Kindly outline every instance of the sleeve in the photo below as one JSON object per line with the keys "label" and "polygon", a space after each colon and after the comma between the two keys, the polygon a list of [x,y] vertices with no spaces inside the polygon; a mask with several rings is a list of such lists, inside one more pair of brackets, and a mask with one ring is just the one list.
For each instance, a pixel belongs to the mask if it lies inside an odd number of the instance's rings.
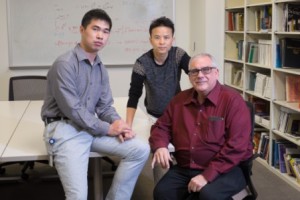
{"label": "sleeve", "polygon": [[169,144],[171,140],[172,126],[172,115],[171,117],[172,109],[170,105],[169,105],[160,118],[156,121],[154,125],[152,125],[150,133],[149,142],[151,149],[152,153],[153,152],[157,151],[155,150],[162,147],[168,148],[168,144]]}
{"label": "sleeve", "polygon": [[179,60],[179,66],[183,71],[184,69],[184,71],[187,75],[189,71],[188,67],[190,59],[190,57],[184,50],[179,47],[177,47],[177,55],[178,55],[180,59]]}
{"label": "sleeve", "polygon": [[[96,113],[100,120],[100,125],[102,122],[107,122],[110,124],[117,120],[121,118],[118,114],[115,109],[112,105],[113,103],[113,99],[109,81],[109,77],[106,69],[105,69],[103,65],[101,68],[102,70],[102,74],[101,87],[102,87],[101,91],[101,95],[99,100],[97,104],[95,109]],[[105,132],[106,133],[108,132],[108,128]]]}
{"label": "sleeve", "polygon": [[249,110],[244,101],[241,97],[237,96],[231,99],[233,101],[227,105],[231,109],[227,109],[225,120],[225,129],[226,139],[225,143],[221,149],[211,161],[208,166],[203,172],[202,175],[210,182],[212,181],[221,174],[226,173],[239,164],[245,157],[248,152],[249,143],[251,142],[251,121],[250,117]]}
{"label": "sleeve", "polygon": [[[103,135],[107,134],[110,125],[108,121],[103,121],[98,119],[94,112],[89,111],[81,100],[78,94],[78,90],[76,82],[76,73],[72,66],[67,62],[59,61],[55,62],[48,76],[51,81],[49,83],[51,92],[56,101],[58,106],[62,113],[80,127],[88,131],[92,134],[97,135]],[[106,105],[109,105],[112,103],[112,99],[108,98]],[[106,111],[108,110],[109,106],[107,106]]]}
{"label": "sleeve", "polygon": [[136,108],[137,108],[138,102],[140,97],[141,97],[143,90],[145,75],[142,64],[138,61],[136,61],[132,71],[130,87],[129,92],[129,98],[127,103],[127,107]]}

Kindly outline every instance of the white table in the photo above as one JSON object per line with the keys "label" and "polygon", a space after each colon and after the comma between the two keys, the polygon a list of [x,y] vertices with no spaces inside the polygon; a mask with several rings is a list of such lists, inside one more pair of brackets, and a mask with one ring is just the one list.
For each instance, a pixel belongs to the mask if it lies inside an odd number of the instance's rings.
{"label": "white table", "polygon": [[[31,101],[27,103],[28,107],[19,118],[19,123],[12,124],[10,132],[6,135],[11,136],[11,138],[3,153],[1,157],[1,162],[26,161],[43,160],[47,160],[48,157],[45,145],[43,139],[44,124],[40,116],[41,107],[44,101]],[[133,124],[133,130],[137,133],[137,137],[143,140],[147,141],[150,133],[150,125],[146,114],[138,107]],[[102,181],[102,176],[101,159],[102,155],[91,151],[90,157],[95,157],[94,162],[94,195],[96,200],[103,200]],[[118,98],[114,98],[115,101],[114,106],[122,118],[125,119],[126,115],[126,111],[127,97],[120,97]],[[6,113],[11,113],[8,109]],[[6,104],[14,104],[10,102]]]}
{"label": "white table", "polygon": [[0,101],[0,125],[1,129],[0,138],[0,155],[2,156],[3,153],[14,132],[24,113],[29,103],[29,101]]}

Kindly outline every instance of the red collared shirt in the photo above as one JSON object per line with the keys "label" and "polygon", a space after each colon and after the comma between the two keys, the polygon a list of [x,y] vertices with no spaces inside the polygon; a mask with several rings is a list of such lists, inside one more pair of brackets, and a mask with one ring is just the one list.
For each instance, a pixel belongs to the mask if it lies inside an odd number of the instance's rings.
{"label": "red collared shirt", "polygon": [[251,157],[253,147],[250,139],[251,135],[251,122],[249,110],[240,94],[233,90],[217,82],[216,86],[209,94],[201,106],[197,100],[197,93],[193,88],[183,91],[173,98],[163,114],[151,128],[151,135],[149,141],[153,152],[158,148],[163,147],[167,147],[170,141],[175,147],[175,157],[179,166],[184,168],[199,169],[204,170],[202,174],[207,180],[211,182],[219,175],[227,172],[242,161]]}

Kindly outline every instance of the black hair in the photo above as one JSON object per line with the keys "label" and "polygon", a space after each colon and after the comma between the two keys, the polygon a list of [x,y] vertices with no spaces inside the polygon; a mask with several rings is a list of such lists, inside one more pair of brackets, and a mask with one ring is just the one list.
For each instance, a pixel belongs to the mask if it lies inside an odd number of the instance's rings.
{"label": "black hair", "polygon": [[149,29],[149,34],[151,35],[152,30],[155,28],[160,27],[158,26],[163,26],[168,27],[172,29],[172,34],[173,36],[175,31],[174,24],[169,18],[168,18],[164,16],[159,18],[158,18],[152,21]]}
{"label": "black hair", "polygon": [[98,19],[106,21],[109,25],[109,30],[111,30],[112,26],[112,21],[108,14],[103,10],[101,9],[93,9],[89,11],[83,16],[81,23],[81,24],[85,29],[88,26],[93,19]]}

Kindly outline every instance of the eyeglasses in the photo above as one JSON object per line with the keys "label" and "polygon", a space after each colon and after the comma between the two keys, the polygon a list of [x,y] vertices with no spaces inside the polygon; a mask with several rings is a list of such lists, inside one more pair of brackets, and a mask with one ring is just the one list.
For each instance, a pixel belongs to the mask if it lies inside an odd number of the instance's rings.
{"label": "eyeglasses", "polygon": [[217,67],[204,67],[200,69],[197,69],[197,68],[189,70],[189,75],[194,76],[196,76],[200,73],[198,72],[202,72],[202,74],[206,75],[211,73],[212,69],[216,68]]}

